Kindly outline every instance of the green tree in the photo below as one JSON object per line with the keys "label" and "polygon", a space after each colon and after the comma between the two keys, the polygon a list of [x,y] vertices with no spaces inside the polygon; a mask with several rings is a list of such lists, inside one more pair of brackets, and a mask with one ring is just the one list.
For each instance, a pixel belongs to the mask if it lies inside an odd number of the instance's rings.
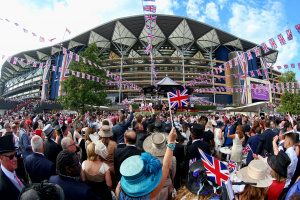
{"label": "green tree", "polygon": [[[71,74],[71,70],[80,72],[80,77],[76,77],[76,75],[72,75],[67,79],[61,83],[63,92],[67,91],[66,95],[60,96],[56,100],[60,101],[64,109],[78,110],[79,109],[81,113],[85,113],[90,107],[86,105],[94,105],[99,106],[104,105],[110,103],[110,100],[106,99],[107,95],[104,90],[103,85],[101,82],[101,78],[106,78],[105,77],[105,72],[92,64],[94,63],[101,66],[101,62],[105,57],[98,58],[100,51],[94,42],[93,44],[89,45],[84,52],[79,52],[80,58],[80,62],[73,61],[69,66],[70,74]],[[85,73],[85,79],[81,78],[82,73]],[[82,57],[86,58],[86,63],[83,63]],[[92,76],[95,76],[95,81],[92,81]],[[87,75],[90,75],[90,80],[87,79]],[[89,65],[88,60],[91,61],[92,65]],[[96,77],[100,78],[99,82],[98,83]]]}
{"label": "green tree", "polygon": [[[280,84],[283,83],[284,83],[285,90],[285,94],[284,92],[281,97],[280,102],[282,105],[278,110],[277,112],[282,113],[290,112],[292,114],[300,114],[300,94],[296,94],[296,89],[299,89],[297,85],[296,74],[295,72],[289,70],[289,71],[283,73],[281,77],[279,79]],[[291,82],[295,82],[295,89],[291,88]],[[286,87],[286,83],[289,83],[289,88]],[[294,94],[293,94],[291,90],[294,90]],[[282,93],[282,88],[281,91]]]}

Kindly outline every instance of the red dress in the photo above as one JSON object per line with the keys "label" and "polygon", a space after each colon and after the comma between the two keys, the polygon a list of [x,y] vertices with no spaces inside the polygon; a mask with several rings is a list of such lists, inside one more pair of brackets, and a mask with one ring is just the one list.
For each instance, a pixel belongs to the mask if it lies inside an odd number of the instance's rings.
{"label": "red dress", "polygon": [[273,180],[272,184],[270,186],[267,194],[268,196],[268,200],[277,200],[277,199],[281,193],[284,188],[286,181],[282,182],[278,182],[277,180]]}

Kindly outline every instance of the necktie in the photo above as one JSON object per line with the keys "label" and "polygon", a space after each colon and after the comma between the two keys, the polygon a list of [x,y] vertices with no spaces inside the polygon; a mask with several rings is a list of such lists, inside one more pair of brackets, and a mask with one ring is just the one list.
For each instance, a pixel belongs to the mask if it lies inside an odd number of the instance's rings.
{"label": "necktie", "polygon": [[16,175],[14,175],[14,177],[17,181],[20,186],[23,187],[24,187],[22,183]]}

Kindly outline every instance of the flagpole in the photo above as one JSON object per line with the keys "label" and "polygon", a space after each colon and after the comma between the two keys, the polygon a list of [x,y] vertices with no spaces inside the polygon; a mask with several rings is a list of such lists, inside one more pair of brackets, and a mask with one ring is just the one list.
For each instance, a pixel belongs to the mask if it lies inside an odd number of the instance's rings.
{"label": "flagpole", "polygon": [[[60,46],[59,55],[58,54],[57,69],[59,65],[59,61],[60,61],[60,53],[61,53],[61,48],[62,48],[63,42],[64,41],[64,37],[65,37],[66,29],[63,36],[63,38]],[[56,82],[58,77],[56,77]],[[58,88],[58,87],[55,87],[55,88]],[[55,91],[55,94],[56,94],[56,91]],[[57,93],[57,96],[58,96],[58,93]],[[59,89],[58,89],[59,90]],[[58,91],[59,92],[59,91]]]}
{"label": "flagpole", "polygon": [[168,99],[169,109],[171,122],[172,126],[173,129],[173,119],[171,109],[170,100],[169,96],[169,92],[167,93]]}

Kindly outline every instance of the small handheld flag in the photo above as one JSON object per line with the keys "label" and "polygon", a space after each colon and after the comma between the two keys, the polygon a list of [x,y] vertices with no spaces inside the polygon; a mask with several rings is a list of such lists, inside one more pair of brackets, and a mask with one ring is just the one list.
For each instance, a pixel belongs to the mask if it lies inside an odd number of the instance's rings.
{"label": "small handheld flag", "polygon": [[229,161],[228,164],[228,169],[231,171],[235,170],[237,166],[237,163],[233,161]]}
{"label": "small handheld flag", "polygon": [[247,145],[245,148],[244,147],[242,152],[244,156],[246,154],[249,152],[250,149],[252,151],[250,146],[248,143]]}
{"label": "small handheld flag", "polygon": [[179,90],[171,92],[166,93],[168,94],[168,98],[169,102],[171,108],[180,107],[186,105],[190,104],[189,103],[188,90],[186,89],[184,90]]}

